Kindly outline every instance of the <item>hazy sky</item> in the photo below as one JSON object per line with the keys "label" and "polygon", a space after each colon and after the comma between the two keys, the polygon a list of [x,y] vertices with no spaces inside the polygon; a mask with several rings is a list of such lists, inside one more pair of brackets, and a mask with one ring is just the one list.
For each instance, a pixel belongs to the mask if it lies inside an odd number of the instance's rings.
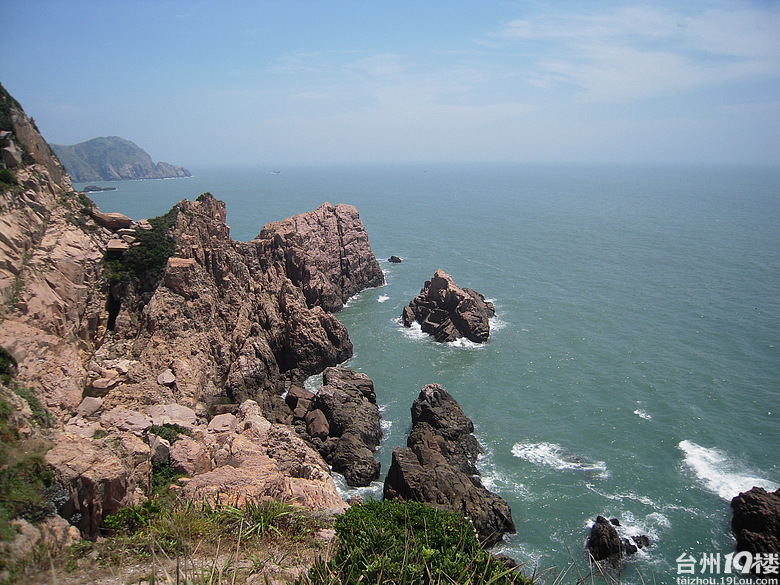
{"label": "hazy sky", "polygon": [[35,120],[49,143],[73,144],[98,136],[118,135],[133,141],[158,159],[192,168],[222,165],[438,161],[755,163],[780,165],[780,1],[657,1],[547,2],[500,0],[468,1],[276,1],[0,0],[0,81]]}

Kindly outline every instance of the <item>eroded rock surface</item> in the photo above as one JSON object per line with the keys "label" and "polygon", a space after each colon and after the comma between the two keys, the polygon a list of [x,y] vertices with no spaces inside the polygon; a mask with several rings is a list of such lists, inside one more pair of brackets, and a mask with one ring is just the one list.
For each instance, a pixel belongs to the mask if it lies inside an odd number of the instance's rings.
{"label": "eroded rock surface", "polygon": [[475,464],[481,449],[472,434],[473,424],[450,394],[439,384],[430,384],[423,387],[412,408],[413,426],[405,448],[396,448],[393,452],[391,465],[384,484],[384,498],[420,501],[461,513],[471,519],[484,546],[492,546],[501,540],[504,534],[516,531],[510,507],[504,499],[488,490],[481,484]]}
{"label": "eroded rock surface", "polygon": [[731,505],[732,511],[731,529],[737,541],[736,545],[737,551],[747,551],[753,554],[760,553],[780,554],[780,488],[774,492],[768,492],[760,487],[754,487],[750,490],[742,493],[732,499]]}
{"label": "eroded rock surface", "polygon": [[380,476],[380,464],[373,455],[382,438],[381,419],[372,380],[366,375],[342,367],[326,368],[323,374],[323,385],[315,395],[302,389],[293,390],[287,397],[288,404],[294,409],[294,420],[299,422],[296,427],[301,435],[315,447],[334,471],[343,475],[348,485],[355,487],[367,486]]}
{"label": "eroded rock surface", "polygon": [[465,337],[473,342],[482,343],[488,340],[490,331],[489,319],[495,315],[494,306],[479,293],[471,289],[459,287],[453,280],[451,276],[439,268],[431,280],[426,282],[419,295],[412,300],[408,306],[404,307],[401,317],[404,326],[410,327],[415,321],[419,323],[423,331],[430,334],[439,342],[450,342]]}

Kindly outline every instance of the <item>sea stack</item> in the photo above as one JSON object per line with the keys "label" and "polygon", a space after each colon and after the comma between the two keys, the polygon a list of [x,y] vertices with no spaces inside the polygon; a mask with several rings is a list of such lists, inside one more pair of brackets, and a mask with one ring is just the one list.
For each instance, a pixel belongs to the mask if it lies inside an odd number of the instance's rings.
{"label": "sea stack", "polygon": [[509,503],[482,485],[475,464],[482,449],[473,433],[474,425],[447,390],[438,384],[429,384],[422,388],[411,409],[413,426],[405,448],[396,448],[392,454],[392,461],[384,484],[384,498],[389,499],[399,498],[427,503],[454,511],[470,518],[483,546],[491,546],[501,541],[504,534],[516,532]]}
{"label": "sea stack", "polygon": [[496,314],[493,304],[485,300],[484,296],[475,290],[459,287],[454,281],[452,277],[441,269],[438,269],[431,280],[427,281],[420,293],[402,311],[402,321],[404,326],[409,327],[416,321],[420,324],[423,331],[430,334],[439,342],[451,342],[463,337],[477,343],[483,343],[488,340],[490,329],[489,319]]}

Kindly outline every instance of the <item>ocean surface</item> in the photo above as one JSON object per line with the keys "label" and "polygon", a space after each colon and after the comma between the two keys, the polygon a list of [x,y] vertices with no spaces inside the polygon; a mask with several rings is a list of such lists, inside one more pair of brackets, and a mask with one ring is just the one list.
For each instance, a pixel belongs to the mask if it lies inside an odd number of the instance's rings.
{"label": "ocean surface", "polygon": [[[325,201],[356,205],[387,278],[387,285],[358,294],[337,317],[347,326],[356,354],[345,364],[373,378],[384,421],[385,436],[378,454],[386,473],[393,448],[404,445],[411,425],[409,408],[424,384],[436,382],[446,387],[475,423],[475,433],[487,452],[479,463],[485,484],[510,502],[518,532],[496,548],[533,568],[567,567],[574,560],[587,573],[583,546],[596,515],[620,518],[624,535],[647,534],[653,545],[635,555],[621,577],[623,583],[647,582],[674,583],[679,556],[734,552],[729,527],[731,498],[755,485],[776,489],[780,478],[780,170],[756,168],[560,166],[415,165],[378,167],[206,170],[189,179],[104,183],[119,190],[90,195],[103,211],[119,211],[137,219],[163,214],[179,200],[208,191],[226,202],[232,238],[250,241],[265,223],[316,208]],[[439,267],[450,273],[459,285],[474,288],[494,302],[497,312],[487,344],[437,344],[416,329],[404,329],[399,322],[401,311]],[[360,492],[381,495],[381,483]],[[401,265],[386,262],[390,254],[402,257]]]}

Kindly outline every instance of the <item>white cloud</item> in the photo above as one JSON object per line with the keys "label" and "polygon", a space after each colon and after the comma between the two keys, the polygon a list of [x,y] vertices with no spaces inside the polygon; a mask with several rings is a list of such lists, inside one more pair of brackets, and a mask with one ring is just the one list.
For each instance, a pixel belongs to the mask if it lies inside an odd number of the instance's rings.
{"label": "white cloud", "polygon": [[623,101],[670,95],[723,83],[765,76],[780,76],[780,10],[772,7],[764,9],[745,3],[719,3],[706,10],[694,11],[682,3],[678,9],[652,6],[621,7],[607,12],[575,11],[546,13],[508,22],[495,37],[508,41],[511,48],[524,45],[534,60],[525,70],[529,83],[538,87],[553,88],[556,82],[568,83],[580,88],[584,99],[596,101]]}

